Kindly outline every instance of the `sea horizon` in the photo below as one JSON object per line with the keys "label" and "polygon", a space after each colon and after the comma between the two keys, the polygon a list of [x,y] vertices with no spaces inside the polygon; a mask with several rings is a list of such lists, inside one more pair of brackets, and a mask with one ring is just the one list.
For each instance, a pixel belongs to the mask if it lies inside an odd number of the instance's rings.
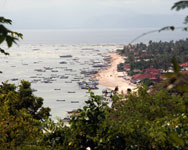
{"label": "sea horizon", "polygon": [[[32,44],[124,44],[124,45],[128,44],[137,37],[144,33],[146,33],[154,30],[158,30],[162,28],[163,27],[155,28],[148,27],[150,28],[143,27],[145,28],[115,28],[109,29],[111,28],[105,29],[16,29],[14,30],[23,34],[23,40],[18,41],[21,45],[23,43]],[[146,43],[148,43],[150,40],[158,42],[159,41],[176,41],[182,39],[186,39],[188,35],[186,31],[182,31],[181,29],[176,29],[178,30],[171,31],[167,30],[144,35],[144,36],[135,41],[133,44],[141,42]]]}

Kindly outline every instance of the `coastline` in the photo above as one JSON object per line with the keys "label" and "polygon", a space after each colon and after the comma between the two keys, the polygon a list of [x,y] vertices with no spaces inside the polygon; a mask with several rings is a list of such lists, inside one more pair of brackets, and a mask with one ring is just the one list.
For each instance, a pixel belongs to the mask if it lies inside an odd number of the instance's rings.
{"label": "coastline", "polygon": [[124,62],[124,58],[120,55],[116,53],[109,53],[106,55],[111,57],[111,59],[110,66],[106,69],[102,70],[98,70],[100,71],[95,75],[95,77],[99,82],[99,84],[103,86],[112,90],[114,90],[117,85],[118,89],[118,93],[126,94],[127,93],[127,89],[131,89],[132,90],[136,88],[136,85],[133,84],[129,81],[131,80],[126,80],[122,77],[128,75],[123,72],[118,72],[117,69],[117,65]]}

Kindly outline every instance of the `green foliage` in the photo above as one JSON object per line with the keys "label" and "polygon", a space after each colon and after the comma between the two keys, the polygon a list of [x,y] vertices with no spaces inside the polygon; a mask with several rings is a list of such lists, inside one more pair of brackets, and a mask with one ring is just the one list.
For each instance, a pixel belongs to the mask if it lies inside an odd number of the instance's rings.
{"label": "green foliage", "polygon": [[146,78],[142,80],[141,79],[141,83],[147,86],[153,85],[154,83],[150,80]]}
{"label": "green foliage", "polygon": [[10,93],[14,95],[15,98],[10,100],[9,104],[11,105],[11,109],[10,111],[11,115],[14,115],[15,110],[27,109],[27,111],[33,118],[38,120],[42,120],[49,117],[50,108],[47,107],[47,108],[42,107],[43,103],[43,99],[41,97],[37,97],[32,94],[31,84],[27,81],[23,81],[25,80],[21,81],[21,85],[20,85],[18,90],[16,90],[16,86],[14,84],[10,84],[7,82],[1,84],[3,85],[0,85],[0,93],[4,95],[2,102],[6,101]]}
{"label": "green foliage", "polygon": [[176,9],[178,11],[184,9],[188,7],[188,1],[180,1],[178,2],[177,2],[173,5],[172,9]]}
{"label": "green foliage", "polygon": [[[34,109],[33,104],[29,102],[34,98],[30,90],[30,84],[23,80],[18,88],[14,84],[3,83],[0,88],[0,121],[0,145],[5,149],[15,148],[19,150],[30,149],[38,150],[42,149],[51,150],[57,149],[58,150],[84,150],[87,148],[104,150],[108,149],[112,150],[133,149],[178,149],[186,149],[188,145],[187,143],[188,137],[188,92],[185,91],[183,95],[169,92],[168,89],[159,90],[152,93],[147,93],[148,89],[143,87],[139,88],[137,92],[129,93],[126,97],[126,101],[123,96],[117,94],[112,97],[113,104],[112,107],[108,107],[107,100],[103,97],[90,92],[90,97],[85,106],[72,116],[70,124],[66,126],[60,118],[56,124],[50,119],[46,119],[45,114],[43,119],[38,119],[41,117],[36,117],[37,113],[33,113],[32,109],[36,110],[39,106]],[[34,106],[38,106],[37,102]],[[39,108],[37,112],[41,111]]]}
{"label": "green foliage", "polygon": [[[182,10],[186,8],[188,8],[188,1],[178,1],[180,2],[176,2],[172,7],[172,9],[176,9],[178,11]],[[187,24],[188,22],[188,15],[185,19],[185,24]]]}
{"label": "green foliage", "polygon": [[118,129],[120,133],[124,134],[125,139],[126,143],[127,149],[185,149],[188,145],[186,145],[187,140],[188,136],[187,129],[188,125],[187,116],[187,96],[180,97],[176,95],[172,96],[165,90],[156,92],[157,93],[151,94],[147,93],[147,89],[140,88],[137,93],[130,94],[127,98],[127,100],[121,103],[116,105],[114,110],[111,113],[112,116],[116,116],[112,121],[114,127]]}
{"label": "green foliage", "polygon": [[69,126],[64,125],[60,119],[58,123],[53,123],[53,121],[46,122],[47,124],[43,144],[52,149],[83,150],[87,148],[104,150],[108,149],[111,150],[120,150],[125,149],[129,150],[134,149],[162,149],[167,150],[171,149],[176,150],[186,149],[188,146],[188,118],[188,94],[180,95],[172,94],[165,89],[152,93],[148,93],[148,88],[140,87],[137,92],[128,94],[125,101],[118,95],[114,95],[113,100],[113,106],[108,108],[106,101],[103,97],[95,95],[91,92],[90,98],[86,103],[88,104],[81,109],[80,109],[77,114],[73,115]]}
{"label": "green foliage", "polygon": [[45,146],[46,148],[53,149],[61,149],[66,150],[70,141],[71,141],[71,129],[69,127],[65,126],[61,119],[59,119],[57,123],[54,123],[54,121],[50,119],[49,119],[45,121],[42,126],[43,126],[44,132],[42,140],[41,145]]}
{"label": "green foliage", "polygon": [[90,99],[87,101],[86,102],[87,105],[82,108],[84,109],[80,110],[79,109],[79,114],[72,117],[71,122],[70,121],[71,128],[75,138],[73,142],[72,143],[72,147],[74,147],[76,149],[85,149],[88,147],[90,147],[92,149],[96,148],[98,145],[98,139],[99,141],[98,132],[100,131],[102,124],[105,120],[105,107],[107,107],[107,104],[104,99],[100,96],[95,96],[91,91],[90,95]]}
{"label": "green foliage", "polygon": [[174,73],[179,73],[180,71],[180,67],[178,63],[174,57],[172,60],[172,61]]}
{"label": "green foliage", "polygon": [[22,81],[20,86],[17,88],[14,84],[10,84],[6,82],[1,84],[0,87],[0,111],[1,109],[0,118],[0,142],[1,148],[6,149],[12,149],[16,148],[18,149],[26,145],[33,145],[34,142],[36,145],[39,138],[42,133],[41,122],[48,118],[50,109],[42,107],[43,102],[42,98],[35,97],[32,93],[31,86],[30,88],[30,83],[25,81]]}
{"label": "green foliage", "polygon": [[[4,26],[4,24],[8,24],[11,25],[12,23],[13,22],[9,19],[3,18],[5,17],[0,17],[0,44],[4,42],[4,41],[6,42],[8,47],[11,47],[13,44],[14,42],[16,45],[16,41],[18,41],[20,37],[22,40],[23,35],[20,33],[12,31],[8,29]],[[0,48],[0,52],[6,55],[9,55],[9,53],[8,53],[4,50]]]}
{"label": "green foliage", "polygon": [[178,63],[183,63],[188,61],[188,50],[187,52],[188,46],[188,39],[185,40],[181,40],[174,42],[173,41],[167,42],[157,42],[149,41],[148,45],[141,43],[129,46],[125,46],[121,53],[125,56],[127,56],[127,59],[125,63],[129,62],[131,67],[131,71],[138,69],[142,70],[146,68],[151,67],[162,69],[166,71],[171,67],[171,60],[175,57]]}
{"label": "green foliage", "polygon": [[160,83],[154,87],[154,90],[165,89],[166,89],[172,94],[177,93],[175,94],[183,95],[183,94],[188,92],[188,74],[181,72],[180,73],[179,66],[175,60],[174,59],[174,63],[173,67],[174,71],[173,73],[165,73],[163,76],[167,78],[167,79]]}

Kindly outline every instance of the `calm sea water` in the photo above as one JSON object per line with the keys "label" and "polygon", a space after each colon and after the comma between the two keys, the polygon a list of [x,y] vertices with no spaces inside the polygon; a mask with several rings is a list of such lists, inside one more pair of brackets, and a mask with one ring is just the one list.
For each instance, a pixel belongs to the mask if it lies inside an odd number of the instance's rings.
{"label": "calm sea water", "polygon": [[[0,82],[8,80],[9,82],[14,84],[19,85],[21,80],[26,80],[32,82],[32,89],[38,90],[33,93],[37,96],[44,98],[44,106],[47,106],[51,108],[52,118],[61,117],[66,117],[66,111],[70,111],[74,109],[80,108],[85,105],[85,100],[87,100],[89,95],[87,90],[79,88],[78,81],[89,81],[90,77],[85,77],[84,74],[81,74],[82,71],[89,71],[98,69],[92,65],[99,63],[105,63],[103,55],[104,53],[108,53],[116,50],[117,49],[122,48],[122,45],[116,44],[99,44],[95,45],[87,44],[73,44],[75,45],[67,44],[23,44],[23,43],[18,46],[14,46],[8,50],[11,56],[0,55],[1,64],[0,69],[4,74],[0,74]],[[93,91],[97,94],[101,94],[101,91],[106,87],[99,86],[99,89]],[[70,55],[73,57],[67,57],[63,58],[59,57],[65,55]],[[71,101],[79,101],[73,104]]]}
{"label": "calm sea water", "polygon": [[[1,62],[0,69],[4,73],[0,75],[0,82],[7,80],[12,83],[19,84],[21,80],[27,80],[32,82],[32,88],[37,90],[34,94],[44,98],[44,105],[50,107],[52,110],[52,118],[61,117],[66,117],[66,111],[74,109],[80,108],[86,103],[84,103],[88,98],[87,90],[80,89],[80,88],[76,80],[79,78],[81,82],[90,79],[85,77],[81,73],[81,71],[86,70],[86,71],[94,69],[93,66],[93,62],[104,62],[102,54],[114,51],[117,49],[123,48],[123,45],[128,43],[141,34],[154,29],[126,29],[122,30],[118,30],[47,30],[17,30],[24,34],[24,40],[19,42],[19,46],[14,46],[8,50],[11,55],[7,56],[0,55]],[[157,41],[161,40],[166,41],[183,39],[187,38],[188,32],[176,31],[164,31],[164,32],[147,35],[137,41],[138,42],[147,42],[150,40]],[[101,92],[105,87],[99,86],[99,90],[94,91],[97,94],[101,94]],[[52,83],[44,83],[43,81],[50,78],[53,79]],[[73,57],[67,58],[59,58],[63,55],[70,55]],[[67,76],[67,79],[60,79],[60,76]],[[79,101],[79,103],[71,103],[71,101]],[[60,64],[63,60],[64,64]],[[52,68],[48,70],[44,68]],[[66,100],[64,101],[58,101],[56,100]],[[36,70],[43,70],[41,72]]]}

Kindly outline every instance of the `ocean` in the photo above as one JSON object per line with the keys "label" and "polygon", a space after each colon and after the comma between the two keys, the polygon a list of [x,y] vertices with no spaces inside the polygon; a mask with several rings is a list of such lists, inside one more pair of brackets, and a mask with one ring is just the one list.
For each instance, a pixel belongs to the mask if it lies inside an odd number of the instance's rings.
{"label": "ocean", "polygon": [[[32,82],[32,87],[35,91],[34,94],[43,98],[44,100],[44,105],[51,108],[52,119],[56,119],[58,117],[62,118],[66,116],[68,111],[75,109],[82,108],[85,104],[85,100],[88,100],[89,95],[85,89],[81,89],[78,82],[87,81],[91,78],[86,76],[81,72],[86,71],[96,70],[100,68],[94,67],[94,64],[104,64],[104,53],[114,52],[118,49],[122,48],[136,37],[145,32],[152,30],[151,28],[146,29],[139,29],[93,30],[21,30],[17,30],[24,34],[24,39],[17,44],[20,44],[6,50],[11,54],[8,56],[0,55],[1,62],[0,69],[4,74],[0,74],[0,82],[8,81],[17,85],[19,85],[21,80],[26,80]],[[187,38],[187,32],[177,31],[164,31],[164,32],[147,35],[138,40],[137,42],[142,42],[146,43],[150,40],[157,41],[167,41],[183,39]],[[101,94],[101,91],[106,88],[99,85],[99,90],[92,90],[97,94]],[[2,47],[6,49],[5,45]]]}

